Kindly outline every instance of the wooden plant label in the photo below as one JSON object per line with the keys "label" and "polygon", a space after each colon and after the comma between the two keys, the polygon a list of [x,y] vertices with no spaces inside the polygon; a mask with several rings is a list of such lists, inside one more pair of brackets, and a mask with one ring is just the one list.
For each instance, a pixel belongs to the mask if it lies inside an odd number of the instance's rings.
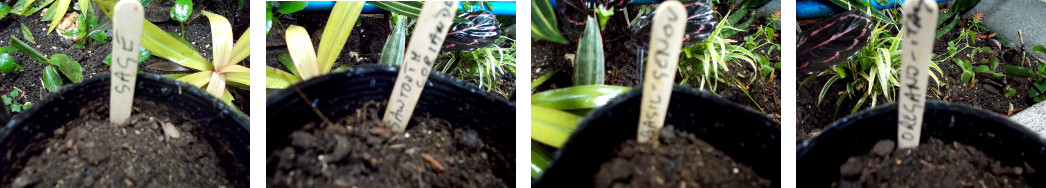
{"label": "wooden plant label", "polygon": [[139,48],[142,34],[143,16],[144,9],[138,0],[123,0],[114,5],[113,18],[112,61],[111,72],[110,107],[110,122],[114,124],[125,124],[129,117],[131,112],[135,89]]}
{"label": "wooden plant label", "polygon": [[382,120],[394,131],[398,133],[404,132],[421,94],[446,35],[457,10],[457,1],[429,1],[424,4],[419,15],[419,19],[416,24],[402,63],[384,115]]}
{"label": "wooden plant label", "polygon": [[913,148],[919,145],[926,96],[925,95],[928,82],[929,66],[931,59],[936,30],[935,26],[938,15],[937,3],[932,0],[911,1],[903,6],[903,27],[901,65],[901,83],[898,107],[898,148]]}
{"label": "wooden plant label", "polygon": [[687,12],[683,5],[677,1],[664,1],[657,7],[652,23],[649,50],[646,62],[642,88],[642,97],[640,113],[640,118],[637,135],[637,140],[641,143],[657,139],[660,130],[664,123],[677,69],[677,63],[685,32]]}

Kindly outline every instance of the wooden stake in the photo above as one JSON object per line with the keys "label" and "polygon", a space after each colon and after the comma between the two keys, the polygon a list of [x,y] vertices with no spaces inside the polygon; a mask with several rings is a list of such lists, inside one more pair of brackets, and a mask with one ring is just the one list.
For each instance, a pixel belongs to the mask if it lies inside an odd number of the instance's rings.
{"label": "wooden stake", "polygon": [[421,94],[446,35],[457,10],[457,1],[429,1],[424,4],[419,15],[419,19],[415,26],[414,31],[408,46],[392,92],[385,112],[383,121],[397,133],[404,132]]}
{"label": "wooden stake", "polygon": [[936,30],[936,22],[938,15],[937,2],[930,0],[910,1],[903,6],[904,19],[903,26],[901,65],[901,84],[898,107],[898,148],[913,148],[919,145],[924,110],[926,98],[925,94],[928,82],[929,64],[931,60]]}
{"label": "wooden stake", "polygon": [[687,18],[687,11],[679,1],[664,1],[658,6],[652,22],[649,54],[646,60],[646,70],[644,74],[639,126],[637,134],[637,140],[642,143],[657,139],[660,130],[664,123],[677,69],[677,63],[682,44]]}
{"label": "wooden stake", "polygon": [[138,0],[123,0],[114,5],[113,18],[112,61],[110,93],[110,122],[114,124],[125,124],[131,113],[136,81],[139,48],[142,34],[142,30],[144,11],[142,6]]}

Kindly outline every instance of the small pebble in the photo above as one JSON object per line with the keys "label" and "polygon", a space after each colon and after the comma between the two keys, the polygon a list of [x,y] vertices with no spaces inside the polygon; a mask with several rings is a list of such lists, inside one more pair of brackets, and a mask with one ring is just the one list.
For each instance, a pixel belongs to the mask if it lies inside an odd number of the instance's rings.
{"label": "small pebble", "polygon": [[292,145],[303,149],[307,149],[312,148],[318,146],[316,139],[313,135],[310,134],[303,131],[296,131],[291,134],[292,144],[291,142]]}
{"label": "small pebble", "polygon": [[862,170],[862,166],[860,160],[856,157],[851,157],[840,168],[840,175],[841,175],[845,178],[851,177],[850,178],[860,175],[860,174]]}
{"label": "small pebble", "polygon": [[891,140],[882,140],[877,143],[873,146],[872,152],[876,155],[882,157],[888,156],[893,151],[895,146],[895,142]]}

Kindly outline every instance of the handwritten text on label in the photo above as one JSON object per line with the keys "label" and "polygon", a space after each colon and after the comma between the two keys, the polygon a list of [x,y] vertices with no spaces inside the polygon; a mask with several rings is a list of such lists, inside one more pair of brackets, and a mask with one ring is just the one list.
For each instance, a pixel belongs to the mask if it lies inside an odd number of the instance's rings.
{"label": "handwritten text on label", "polygon": [[423,90],[435,60],[457,10],[457,2],[449,1],[431,1],[425,3],[419,15],[419,19],[414,29],[414,36],[420,37],[412,37],[406,52],[406,56],[400,68],[384,117],[383,121],[396,132],[403,132],[407,125]]}
{"label": "handwritten text on label", "polygon": [[131,106],[133,101],[135,88],[137,70],[139,47],[142,34],[143,16],[143,9],[140,2],[124,0],[117,3],[114,7],[114,16],[113,21],[114,25],[112,46],[113,64],[111,68],[110,84],[110,122],[116,124],[125,124],[131,112]]}
{"label": "handwritten text on label", "polygon": [[925,95],[927,84],[930,56],[931,58],[938,10],[936,2],[931,0],[919,0],[915,2],[911,2],[903,6],[904,18],[904,27],[902,39],[901,80],[902,87],[900,89],[898,116],[898,148],[912,148],[918,146],[919,142],[926,99]]}
{"label": "handwritten text on label", "polygon": [[682,4],[676,1],[665,1],[659,5],[655,13],[649,46],[651,54],[648,56],[644,75],[639,127],[637,134],[637,140],[642,143],[652,140],[657,140],[658,132],[664,124],[676,72],[679,53],[682,46],[683,37],[687,15],[686,11]]}

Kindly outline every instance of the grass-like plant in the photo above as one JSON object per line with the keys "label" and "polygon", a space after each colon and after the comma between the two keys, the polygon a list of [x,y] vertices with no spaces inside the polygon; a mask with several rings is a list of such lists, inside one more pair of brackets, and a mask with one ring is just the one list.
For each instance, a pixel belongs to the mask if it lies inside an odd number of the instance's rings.
{"label": "grass-like plant", "polygon": [[[845,99],[858,99],[849,113],[854,113],[870,100],[871,107],[877,105],[880,97],[892,103],[897,89],[900,85],[899,81],[899,74],[901,47],[901,33],[894,36],[890,33],[900,33],[898,25],[890,23],[880,23],[871,30],[868,45],[864,46],[851,60],[843,62],[831,69],[827,69],[805,79],[802,85],[816,77],[825,76],[830,76],[818,95],[818,105],[822,102],[831,86],[839,80],[845,80],[844,91],[840,93],[835,105],[836,111]],[[939,87],[941,83],[936,75],[943,73],[936,62],[931,61],[930,65],[933,71],[928,73]]]}
{"label": "grass-like plant", "polygon": [[335,5],[326,23],[317,52],[307,31],[302,27],[293,25],[289,26],[285,32],[285,37],[290,55],[293,64],[284,64],[291,73],[271,67],[266,67],[266,88],[282,89],[303,80],[329,73],[335,61],[342,50],[354,26],[363,7],[363,1],[339,1]]}
{"label": "grass-like plant", "polygon": [[[740,63],[744,62],[754,70],[752,77],[759,74],[760,67],[755,62],[760,58],[743,46],[739,46],[735,40],[727,38],[734,33],[744,30],[732,26],[734,21],[728,21],[719,22],[705,40],[690,46],[684,47],[680,58],[679,71],[682,77],[681,83],[686,83],[693,79],[699,80],[696,87],[716,91],[720,82],[730,84],[737,87],[746,88],[738,82],[728,67],[728,62]],[[731,14],[727,13],[725,17],[729,18]]]}
{"label": "grass-like plant", "polygon": [[[250,44],[249,27],[234,44],[231,25],[225,17],[206,11],[202,12],[209,20],[211,30],[213,57],[211,61],[206,60],[195,48],[182,42],[150,22],[143,20],[142,39],[141,46],[150,51],[154,55],[168,60],[182,66],[198,71],[190,74],[175,74],[165,75],[201,88],[228,104],[232,105],[233,97],[226,86],[236,86],[249,91],[250,76],[248,68],[237,64],[250,55]],[[114,3],[100,0],[94,2],[111,18]]]}

